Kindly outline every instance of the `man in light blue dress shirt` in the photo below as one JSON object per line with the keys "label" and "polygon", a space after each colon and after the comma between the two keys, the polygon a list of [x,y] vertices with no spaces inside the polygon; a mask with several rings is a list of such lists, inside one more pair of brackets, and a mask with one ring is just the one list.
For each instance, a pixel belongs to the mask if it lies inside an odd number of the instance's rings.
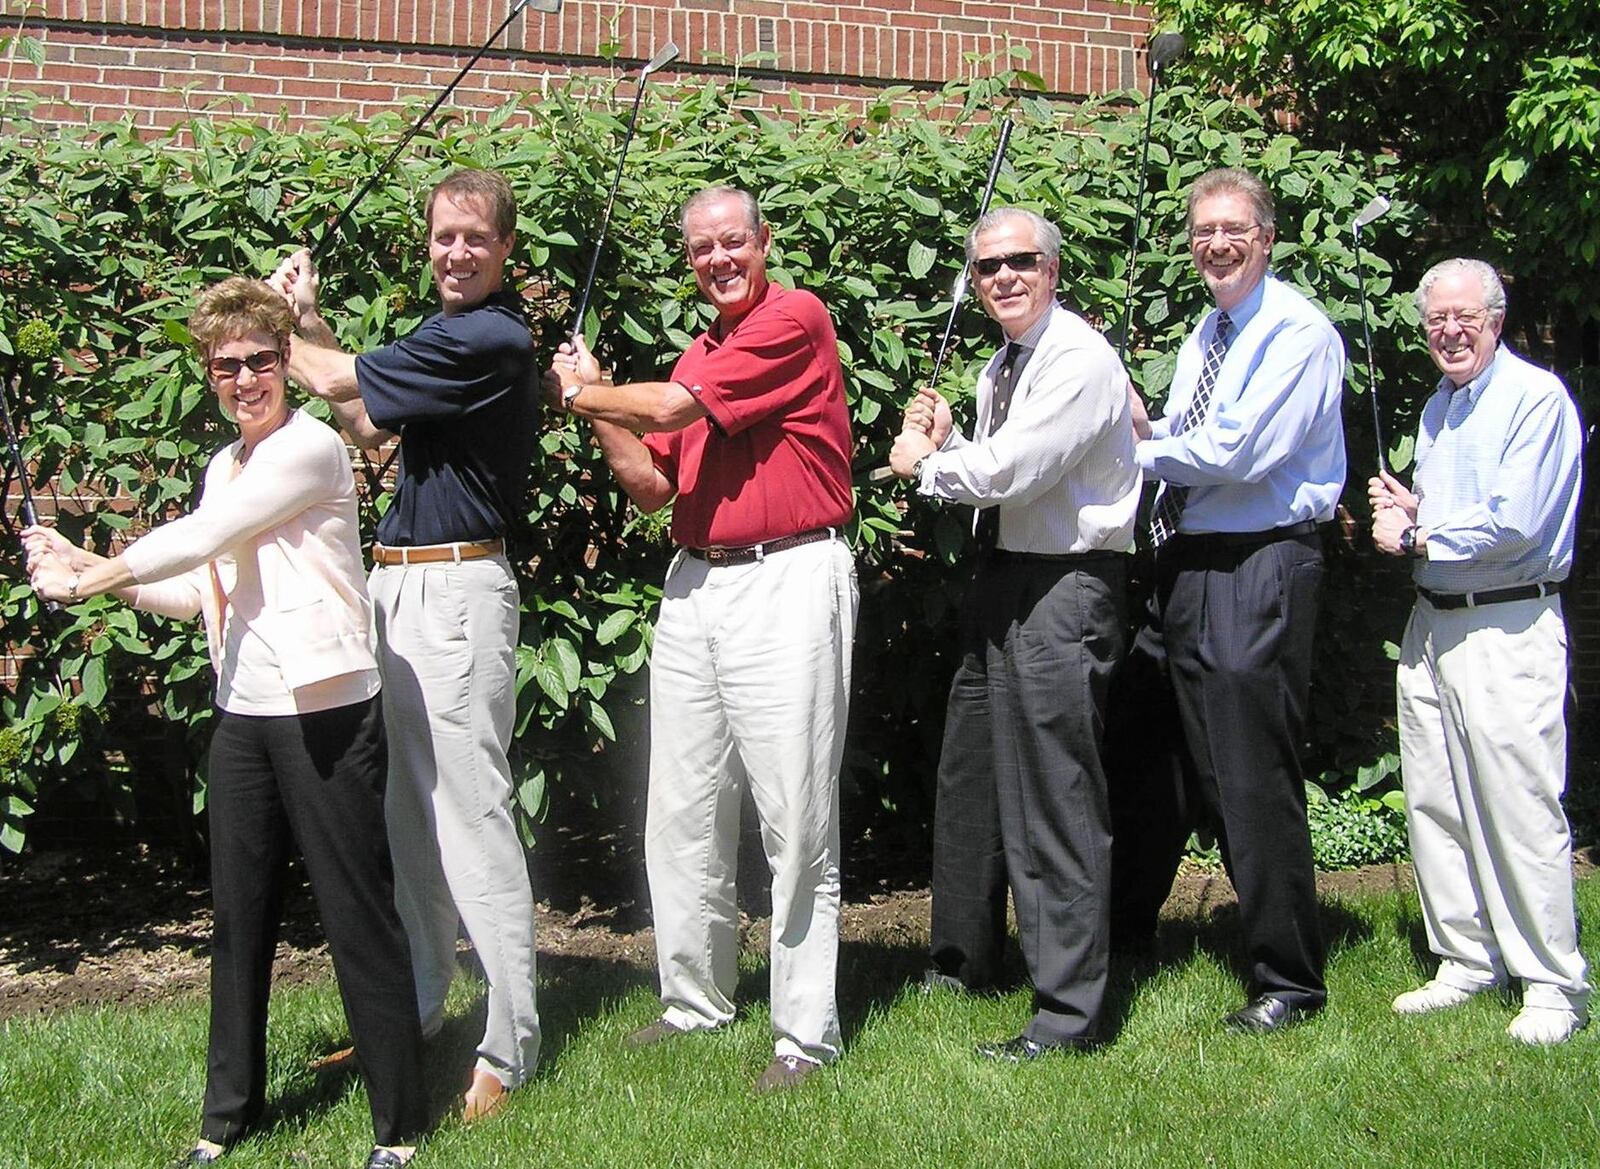
{"label": "man in light blue dress shirt", "polygon": [[1152,509],[1151,540],[1156,549],[1153,595],[1117,683],[1107,747],[1113,814],[1113,942],[1121,949],[1149,944],[1191,828],[1203,817],[1216,831],[1239,902],[1249,973],[1248,1002],[1223,1020],[1235,1031],[1270,1032],[1320,1010],[1325,1002],[1324,961],[1299,748],[1304,736],[1323,563],[1318,524],[1333,519],[1346,474],[1341,409],[1344,345],[1326,316],[1306,297],[1267,274],[1275,233],[1272,194],[1246,171],[1225,168],[1202,175],[1188,196],[1191,257],[1216,304],[1180,349],[1164,418],[1139,426],[1136,458],[1146,477],[1160,481]]}
{"label": "man in light blue dress shirt", "polygon": [[1499,344],[1507,302],[1498,274],[1483,261],[1455,259],[1436,264],[1423,278],[1416,296],[1431,355],[1444,376],[1423,409],[1411,491],[1386,472],[1369,482],[1374,541],[1382,552],[1413,559],[1418,599],[1405,631],[1397,675],[1400,740],[1409,833],[1428,942],[1441,963],[1433,979],[1393,1000],[1396,1013],[1416,1016],[1460,1005],[1477,993],[1516,978],[1523,983],[1522,1008],[1507,1029],[1512,1038],[1532,1046],[1562,1043],[1587,1022],[1586,964],[1577,944],[1568,824],[1560,804],[1566,773],[1564,702],[1567,678],[1567,637],[1557,588],[1571,570],[1581,479],[1582,430],[1573,402],[1560,380]]}

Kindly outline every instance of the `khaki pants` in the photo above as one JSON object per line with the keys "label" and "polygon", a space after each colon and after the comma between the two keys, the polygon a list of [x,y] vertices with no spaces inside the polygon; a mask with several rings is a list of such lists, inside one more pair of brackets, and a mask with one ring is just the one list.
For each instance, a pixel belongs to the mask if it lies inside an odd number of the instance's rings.
{"label": "khaki pants", "polygon": [[507,755],[515,714],[514,648],[519,624],[517,588],[505,558],[499,556],[458,563],[376,567],[369,580],[377,616],[390,764],[386,814],[395,868],[396,902],[410,940],[423,1030],[432,1034],[442,1023],[445,995],[456,968],[455,946],[459,925],[464,924],[488,982],[488,1013],[476,1066],[513,1088],[533,1073],[541,1035],[535,997],[534,908],[523,850],[511,812],[512,785]]}
{"label": "khaki pants", "polygon": [[1429,946],[1441,959],[1440,980],[1474,991],[1512,977],[1525,981],[1525,1004],[1569,1008],[1584,1016],[1589,991],[1585,962],[1577,947],[1569,830],[1560,802],[1566,775],[1566,738],[1563,712],[1566,684],[1566,633],[1558,597],[1441,611],[1419,599],[1405,631],[1397,677],[1399,725],[1408,828]]}
{"label": "khaki pants", "polygon": [[828,1061],[839,1053],[840,1036],[835,994],[840,890],[838,773],[842,759],[858,596],[851,553],[837,538],[782,551],[753,564],[713,568],[680,552],[668,573],[651,659],[651,753],[645,848],[665,1019],[686,1030],[715,1027],[732,1019],[737,970],[736,870],[742,785],[749,784],[772,877],[771,1010],[777,1053]]}

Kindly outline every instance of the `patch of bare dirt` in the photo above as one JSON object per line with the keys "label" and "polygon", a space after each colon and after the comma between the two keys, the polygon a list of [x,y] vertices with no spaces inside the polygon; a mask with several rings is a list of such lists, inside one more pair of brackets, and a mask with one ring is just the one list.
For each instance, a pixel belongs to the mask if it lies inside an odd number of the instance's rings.
{"label": "patch of bare dirt", "polygon": [[[175,851],[138,847],[86,852],[52,851],[10,862],[0,874],[0,1018],[48,1013],[75,1005],[153,1002],[179,994],[204,994],[208,985],[209,896],[204,869]],[[594,886],[601,900],[568,891],[565,883],[554,883],[554,894],[539,904],[538,940],[541,956],[604,959],[651,971],[654,955],[641,867],[632,849],[590,840],[581,842],[587,851],[614,852],[585,875],[608,871],[614,880]],[[851,892],[843,919],[844,940],[914,948],[926,945],[930,897],[925,889],[892,889],[868,893],[858,888]],[[308,890],[298,882],[289,897],[275,971],[279,984],[325,979],[332,972]],[[1223,873],[1189,866],[1180,874],[1163,916],[1201,922],[1236,901]],[[1413,877],[1409,865],[1393,864],[1318,876],[1323,896],[1411,890]],[[767,933],[758,902],[744,924],[750,942],[761,945]],[[1578,876],[1594,871],[1598,858],[1591,849],[1574,858]],[[550,865],[569,871],[556,847]],[[637,868],[624,872],[614,867],[623,861]],[[535,888],[544,891],[540,876],[535,863]]]}

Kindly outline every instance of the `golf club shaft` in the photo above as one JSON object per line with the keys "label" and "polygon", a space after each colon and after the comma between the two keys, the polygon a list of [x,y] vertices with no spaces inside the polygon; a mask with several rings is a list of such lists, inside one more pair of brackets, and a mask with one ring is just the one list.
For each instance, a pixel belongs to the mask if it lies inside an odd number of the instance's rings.
{"label": "golf club shaft", "polygon": [[1142,236],[1142,211],[1147,183],[1147,170],[1155,100],[1160,83],[1160,73],[1153,73],[1150,97],[1147,102],[1137,186],[1132,238],[1128,259],[1124,308],[1118,346],[1119,363],[1124,359],[1130,335],[1138,251]]}
{"label": "golf club shaft", "polygon": [[604,244],[630,145],[635,132],[649,73],[641,73],[628,124],[611,186],[607,197],[572,329],[573,336],[582,336],[583,324],[591,297]]}
{"label": "golf club shaft", "polygon": [[[928,384],[936,387],[948,353],[960,308],[968,287],[970,264],[964,264],[953,290],[951,306],[939,347],[933,372]],[[989,209],[998,175],[1004,160],[1013,126],[1010,118],[1004,118],[1001,125],[999,139],[989,167],[986,183],[982,196],[977,218],[981,220]]]}
{"label": "golf club shaft", "polygon": [[1370,328],[1369,312],[1364,267],[1361,248],[1361,228],[1358,224],[1353,230],[1355,256],[1358,273],[1359,294],[1361,303],[1364,344],[1367,362],[1369,396],[1372,408],[1378,470],[1383,473],[1388,471],[1383,434],[1383,428],[1377,395],[1377,382]]}
{"label": "golf club shaft", "polygon": [[[965,262],[952,292],[952,301],[936,358],[933,373],[928,383],[931,388],[936,386],[943,368],[953,336],[961,305],[968,287],[970,264]],[[1002,119],[999,140],[991,160],[985,186],[980,203],[977,219],[981,220],[989,208],[997,178],[1005,157],[1013,124],[1009,118]],[[869,475],[869,482],[882,482],[895,476],[889,466],[875,468]]]}
{"label": "golf club shaft", "polygon": [[[29,526],[37,526],[38,519],[26,468],[12,419],[9,388],[14,385],[20,388],[20,376],[15,366],[5,380],[0,382],[0,420],[3,420],[6,441],[12,463],[17,475],[21,497],[21,514],[25,524]],[[46,610],[53,612],[60,608],[55,601],[45,601]]]}
{"label": "golf club shaft", "polygon": [[346,204],[334,222],[319,238],[312,251],[313,261],[319,259],[338,235],[352,213],[388,170],[412,139],[431,118],[449,96],[528,4],[531,0],[517,0],[503,21],[423,114],[415,122],[380,166],[366,181]]}

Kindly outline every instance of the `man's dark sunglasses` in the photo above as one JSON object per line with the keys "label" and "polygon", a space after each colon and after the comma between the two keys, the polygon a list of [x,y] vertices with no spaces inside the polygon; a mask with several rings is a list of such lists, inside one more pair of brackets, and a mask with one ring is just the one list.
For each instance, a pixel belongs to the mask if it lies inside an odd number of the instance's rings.
{"label": "man's dark sunglasses", "polygon": [[978,258],[972,264],[977,273],[983,276],[992,276],[998,273],[1003,265],[1008,267],[1014,272],[1025,272],[1034,270],[1043,256],[1041,251],[1025,251],[1004,256]]}
{"label": "man's dark sunglasses", "polygon": [[207,363],[207,368],[211,376],[220,379],[234,379],[246,365],[255,374],[263,374],[271,372],[277,368],[282,360],[282,353],[278,350],[262,350],[250,354],[244,358],[230,357],[219,357],[210,359]]}

